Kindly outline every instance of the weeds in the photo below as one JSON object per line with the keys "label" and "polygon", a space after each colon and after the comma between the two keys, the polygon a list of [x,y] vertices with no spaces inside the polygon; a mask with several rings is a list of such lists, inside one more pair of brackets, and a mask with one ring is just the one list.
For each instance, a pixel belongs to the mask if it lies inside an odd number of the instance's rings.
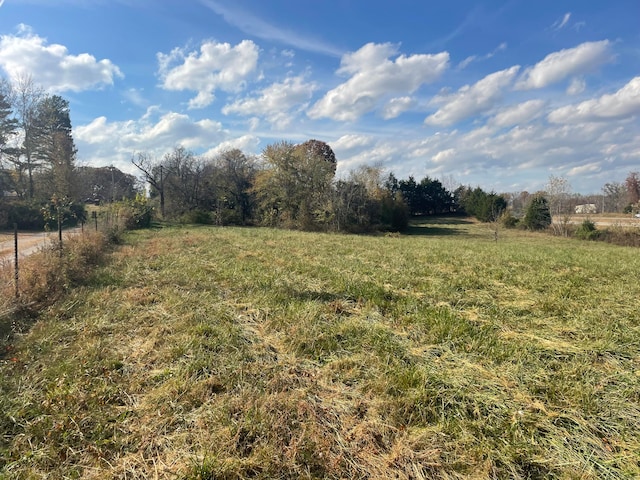
{"label": "weeds", "polygon": [[188,227],[129,233],[113,259],[75,289],[68,290],[0,362],[0,474],[10,478],[52,477],[121,478],[175,477],[188,479],[265,478],[633,478],[640,475],[640,390],[637,311],[639,261],[636,250],[512,230],[505,231],[497,244],[481,224],[437,225],[438,230],[455,229],[456,235],[430,235],[430,225],[415,226],[410,237],[359,237],[260,229]]}

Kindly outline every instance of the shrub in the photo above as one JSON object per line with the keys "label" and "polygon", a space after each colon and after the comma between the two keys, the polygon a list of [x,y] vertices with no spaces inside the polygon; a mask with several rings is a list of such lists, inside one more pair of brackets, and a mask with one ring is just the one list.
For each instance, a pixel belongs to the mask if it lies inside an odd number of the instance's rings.
{"label": "shrub", "polygon": [[190,224],[209,225],[213,224],[213,219],[211,213],[207,211],[198,209],[187,212],[180,217],[179,222],[185,224]]}
{"label": "shrub", "polygon": [[555,218],[556,222],[551,225],[551,230],[554,235],[567,237],[571,235],[575,228],[571,221],[571,216],[566,214]]}
{"label": "shrub", "polygon": [[585,219],[581,224],[576,230],[574,234],[576,237],[585,240],[597,240],[600,235],[600,231],[598,231],[594,222],[589,219]]}
{"label": "shrub", "polygon": [[117,212],[118,217],[123,221],[124,228],[128,230],[147,228],[151,227],[151,223],[153,216],[153,208],[145,197],[141,195],[137,195],[134,200],[125,200],[114,205],[114,208]]}
{"label": "shrub", "polygon": [[42,214],[40,205],[28,202],[21,201],[4,205],[2,209],[6,211],[6,228],[12,227],[15,222],[20,230],[42,230],[46,224]]}
{"label": "shrub", "polygon": [[519,225],[520,220],[514,216],[510,210],[506,210],[500,215],[499,220],[500,224],[505,228],[515,228]]}
{"label": "shrub", "polygon": [[409,210],[404,201],[400,198],[394,198],[386,194],[381,201],[381,216],[382,228],[393,231],[403,231],[407,229],[409,222]]}
{"label": "shrub", "polygon": [[43,206],[40,210],[41,217],[44,219],[44,227],[48,230],[56,230],[58,227],[58,216],[60,216],[60,223],[63,228],[70,227],[74,227],[86,220],[87,216],[84,204],[75,203],[65,198],[60,199],[54,196],[49,203]]}

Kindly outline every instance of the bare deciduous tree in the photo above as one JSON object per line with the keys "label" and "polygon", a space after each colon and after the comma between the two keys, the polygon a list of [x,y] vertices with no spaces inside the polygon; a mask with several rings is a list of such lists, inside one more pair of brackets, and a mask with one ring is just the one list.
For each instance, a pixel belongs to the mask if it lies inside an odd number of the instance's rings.
{"label": "bare deciduous tree", "polygon": [[144,179],[158,194],[160,198],[160,205],[161,215],[164,220],[165,216],[165,183],[166,177],[163,165],[149,154],[147,153],[138,153],[132,157],[131,161],[134,166],[138,168],[142,174]]}
{"label": "bare deciduous tree", "polygon": [[550,211],[552,215],[557,215],[569,213],[568,197],[571,191],[571,187],[568,181],[565,177],[559,177],[551,175],[548,180],[546,187],[546,191],[549,202]]}

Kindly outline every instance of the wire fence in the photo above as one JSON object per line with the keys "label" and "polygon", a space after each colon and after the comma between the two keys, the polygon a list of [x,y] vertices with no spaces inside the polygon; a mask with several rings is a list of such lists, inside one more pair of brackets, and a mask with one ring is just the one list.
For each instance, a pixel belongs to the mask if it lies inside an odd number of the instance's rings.
{"label": "wire fence", "polygon": [[20,297],[20,274],[21,260],[48,247],[58,250],[62,254],[65,240],[74,235],[83,234],[87,231],[113,228],[119,226],[119,214],[111,212],[99,212],[93,211],[86,222],[81,222],[79,226],[64,230],[62,223],[58,222],[56,231],[35,232],[31,231],[19,231],[18,225],[14,224],[13,232],[0,232],[0,265],[6,269],[10,268],[12,272],[8,275],[5,274],[4,278],[13,283],[11,290],[16,299]]}

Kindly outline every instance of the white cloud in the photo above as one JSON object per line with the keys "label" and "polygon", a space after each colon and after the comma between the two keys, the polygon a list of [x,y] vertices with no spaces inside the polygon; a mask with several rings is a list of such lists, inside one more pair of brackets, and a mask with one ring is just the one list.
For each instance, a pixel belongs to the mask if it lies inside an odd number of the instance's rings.
{"label": "white cloud", "polygon": [[622,119],[631,117],[640,114],[640,77],[635,77],[623,87],[613,94],[606,94],[596,99],[587,100],[576,105],[571,105],[559,108],[551,112],[548,117],[549,121],[555,123],[603,122],[615,119]]}
{"label": "white cloud", "polygon": [[557,30],[564,28],[567,24],[571,16],[571,15],[570,11],[563,16],[563,18],[557,21],[552,25],[552,29]]}
{"label": "white cloud", "polygon": [[235,149],[239,149],[245,153],[256,152],[260,143],[260,139],[253,135],[243,135],[243,136],[225,141],[210,149],[203,154],[206,157],[214,157],[224,152]]}
{"label": "white cloud", "polygon": [[[577,174],[571,181],[575,191],[586,193],[598,192],[604,183],[624,176],[637,165],[640,157],[640,136],[637,129],[629,128],[628,121],[591,123],[571,125],[550,125],[541,119],[536,122],[518,125],[506,130],[486,124],[469,131],[455,130],[439,132],[425,136],[424,131],[413,137],[406,137],[391,129],[382,130],[374,134],[364,135],[353,132],[330,143],[338,156],[340,174],[361,165],[379,165],[387,171],[393,171],[397,178],[406,178],[412,174],[417,180],[427,175],[431,177],[454,174],[458,182],[501,192],[525,190],[534,191],[543,187],[551,171],[558,175]],[[503,110],[517,112],[517,106]]]}
{"label": "white cloud", "polygon": [[22,24],[19,28],[19,35],[0,35],[0,65],[12,80],[24,77],[30,76],[36,84],[49,91],[57,92],[72,91],[77,92],[114,84],[114,77],[124,77],[119,68],[109,60],[105,59],[97,61],[95,57],[87,53],[76,55],[70,54],[65,46],[58,44],[48,44],[46,39],[34,34],[29,26]]}
{"label": "white cloud", "polygon": [[475,55],[469,56],[459,63],[457,67],[458,70],[461,70],[465,68],[470,64],[476,61],[481,61],[489,59],[494,57],[498,53],[507,49],[507,42],[503,42],[492,51],[482,56]]}
{"label": "white cloud", "polygon": [[317,86],[313,83],[305,83],[303,76],[286,78],[282,83],[275,83],[262,90],[257,97],[248,97],[227,105],[223,107],[222,112],[226,115],[234,113],[245,116],[255,115],[267,118],[274,127],[281,129],[289,126],[295,117],[291,110],[299,111],[305,108]]}
{"label": "white cloud", "polygon": [[393,60],[389,58],[398,54],[397,47],[389,43],[381,44],[369,43],[355,52],[346,54],[342,57],[341,66],[337,73],[351,76],[348,80],[330,91],[307,112],[310,118],[316,119],[326,117],[341,121],[354,121],[363,115],[376,109],[380,101],[394,94],[411,94],[424,84],[435,81],[448,67],[449,53],[402,55],[398,56]]}
{"label": "white cloud", "polygon": [[334,152],[340,151],[346,153],[352,152],[357,149],[367,147],[373,144],[373,138],[367,135],[357,134],[348,134],[340,137],[337,141],[332,143],[331,145]]}
{"label": "white cloud", "polygon": [[522,90],[542,88],[565,79],[570,76],[583,74],[594,70],[602,65],[613,61],[614,55],[611,51],[611,42],[604,40],[596,42],[587,42],[573,48],[561,50],[550,54],[534,66],[526,69],[521,78],[516,84],[516,88]]}
{"label": "white cloud", "polygon": [[571,83],[567,89],[567,94],[570,95],[576,95],[582,93],[586,88],[586,82],[581,78],[577,77],[572,80]]}
{"label": "white cloud", "polygon": [[461,70],[465,68],[470,64],[478,59],[478,55],[473,55],[467,57],[459,63],[457,69]]}
{"label": "white cloud", "polygon": [[434,155],[432,157],[432,161],[435,163],[442,163],[454,158],[456,154],[456,149],[454,148],[450,148],[445,150],[440,151]]}
{"label": "white cloud", "polygon": [[591,173],[596,173],[602,171],[602,166],[601,162],[595,162],[571,168],[567,173],[568,177],[576,176],[580,176]]}
{"label": "white cloud", "polygon": [[259,53],[258,48],[251,40],[244,40],[236,46],[232,46],[228,43],[217,43],[213,41],[203,42],[199,51],[186,52],[178,47],[168,54],[158,53],[159,72],[163,89],[178,91],[188,90],[198,92],[196,97],[190,100],[189,108],[202,108],[212,103],[215,98],[214,92],[218,89],[229,92],[236,92],[242,89],[247,78],[255,72]]}
{"label": "white cloud", "polygon": [[489,122],[489,124],[499,127],[506,127],[523,123],[527,123],[540,115],[545,105],[544,100],[531,100],[516,105],[505,108],[493,117]]}
{"label": "white cloud", "polygon": [[136,173],[130,163],[131,156],[136,152],[144,152],[159,157],[176,146],[181,145],[194,151],[207,149],[229,139],[229,133],[225,131],[219,122],[207,119],[196,121],[186,115],[173,112],[161,114],[156,107],[151,107],[141,119],[118,122],[109,122],[105,116],[99,117],[87,124],[75,127],[73,133],[80,161],[93,165],[113,165],[125,171]]}
{"label": "white cloud", "polygon": [[135,105],[140,107],[144,107],[148,105],[148,101],[144,97],[143,93],[144,89],[129,88],[122,93],[123,97],[129,102]]}
{"label": "white cloud", "polygon": [[444,105],[424,121],[428,124],[448,126],[474,115],[481,113],[491,108],[501,97],[503,90],[511,84],[512,80],[519,70],[520,66],[515,66],[488,75],[473,85],[465,85],[454,94],[441,94],[433,98],[432,103]]}
{"label": "white cloud", "polygon": [[398,117],[400,115],[404,112],[410,109],[416,105],[415,99],[408,97],[392,98],[384,107],[382,111],[382,117],[386,120]]}

